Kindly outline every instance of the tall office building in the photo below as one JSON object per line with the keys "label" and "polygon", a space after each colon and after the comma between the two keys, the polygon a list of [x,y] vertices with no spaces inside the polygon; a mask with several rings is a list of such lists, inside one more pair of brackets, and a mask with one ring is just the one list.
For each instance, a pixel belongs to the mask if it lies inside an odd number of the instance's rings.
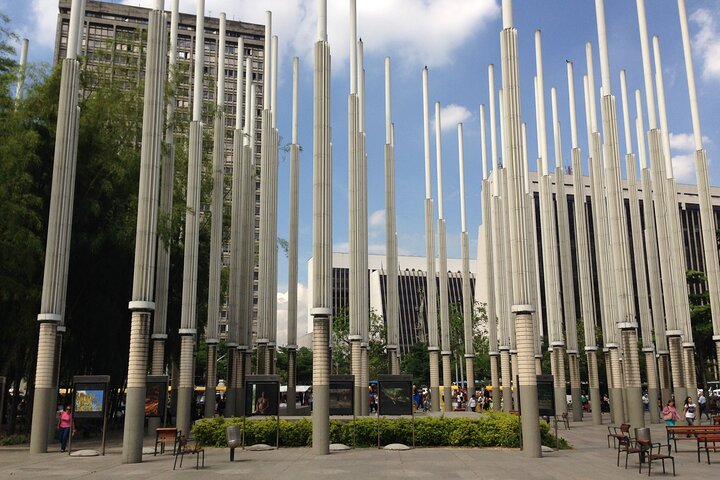
{"label": "tall office building", "polygon": [[[87,0],[82,32],[82,68],[121,82],[129,88],[139,86],[143,80],[145,60],[148,16],[151,9],[120,4]],[[225,75],[226,81],[225,174],[232,175],[232,137],[237,109],[238,39],[242,37],[244,41],[244,56],[252,56],[252,79],[256,90],[257,119],[255,143],[255,160],[258,174],[255,186],[255,239],[259,239],[260,164],[261,126],[260,114],[263,108],[263,55],[265,26],[232,20],[226,20],[226,56]],[[177,60],[179,82],[176,91],[178,115],[189,118],[191,108],[196,18],[194,14],[179,13]],[[203,98],[206,105],[214,107],[216,98],[217,54],[219,35],[219,18],[205,17],[205,45],[204,66],[205,76]],[[71,0],[59,0],[59,10],[53,63],[58,64],[65,56],[67,48]],[[253,327],[256,332],[257,311],[258,273],[256,265],[253,282]],[[227,305],[222,305],[219,326],[221,339],[227,335]],[[212,108],[204,110],[204,124],[212,128]],[[228,262],[230,249],[228,245],[223,245],[224,264]],[[209,205],[203,205],[204,210],[209,211]],[[87,83],[83,88],[93,88]]]}
{"label": "tall office building", "polygon": [[[427,306],[425,296],[427,277],[425,257],[399,256],[398,260],[399,276],[398,275],[400,352],[404,354],[418,341],[426,342],[428,330],[427,319]],[[387,258],[383,255],[368,255],[369,310],[384,319],[386,314],[387,288],[387,275],[384,265]],[[332,313],[333,317],[347,310],[349,303],[349,253],[333,253],[332,264]],[[458,259],[448,259],[448,303],[459,312],[463,312],[462,279],[462,261]],[[308,300],[312,299],[313,285],[312,280],[313,258],[308,261]],[[471,292],[474,299],[475,275],[471,271]],[[436,275],[436,283],[439,289],[439,277]],[[313,323],[308,320],[308,326]]]}
{"label": "tall office building", "polygon": [[[677,184],[677,202],[683,236],[683,247],[688,270],[705,271],[705,259],[703,251],[698,192],[696,185]],[[586,194],[587,223],[589,234],[591,271],[593,275],[593,288],[596,324],[601,325],[601,309],[597,307],[600,303],[598,290],[597,265],[598,260],[591,211],[592,205],[590,181],[588,177],[583,177],[583,187]],[[578,286],[578,272],[574,216],[573,212],[576,206],[573,189],[572,176],[566,171],[564,183],[568,204],[573,281]],[[538,180],[536,172],[530,172],[530,188],[533,193],[536,219],[536,236],[538,244],[538,251],[542,251]],[[545,314],[545,284],[543,273],[542,255],[540,256],[538,274],[541,296],[540,309],[543,319],[548,318]],[[712,205],[716,225],[720,225],[720,188],[711,186]],[[487,299],[485,276],[480,274],[476,299],[483,304]],[[637,281],[637,273],[634,261],[631,263],[635,303],[635,311],[639,312]],[[623,180],[622,184],[626,213],[629,223],[629,194],[627,182]],[[641,213],[641,225],[644,231],[647,219],[642,199],[642,193],[639,193]],[[575,288],[576,313],[581,311],[579,289]],[[627,230],[630,237],[631,256],[634,260],[632,230],[629,225]],[[705,285],[692,285],[693,293],[700,293],[705,289]],[[648,249],[643,238],[643,248]],[[485,235],[480,235],[481,243]],[[481,244],[480,252],[484,251]],[[546,324],[543,331],[547,332]],[[638,191],[642,192],[641,185]]]}

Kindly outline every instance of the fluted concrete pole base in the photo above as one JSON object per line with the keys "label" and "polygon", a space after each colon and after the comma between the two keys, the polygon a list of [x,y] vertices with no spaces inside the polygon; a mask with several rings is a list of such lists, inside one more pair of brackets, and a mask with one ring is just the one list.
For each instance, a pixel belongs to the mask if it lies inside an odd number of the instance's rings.
{"label": "fluted concrete pole base", "polygon": [[400,372],[396,368],[396,364],[397,354],[395,348],[387,348],[388,364],[388,371],[390,375],[396,375]]}
{"label": "fluted concrete pole base", "polygon": [[440,382],[439,369],[439,351],[435,349],[429,351],[430,371],[430,377],[431,407],[431,411],[436,412],[440,412],[440,390],[439,386]]}
{"label": "fluted concrete pole base", "polygon": [[312,449],[315,455],[329,455],[329,382],[330,368],[328,356],[329,342],[329,316],[313,314],[313,376]]}
{"label": "fluted concrete pole base", "polygon": [[531,306],[516,306],[512,307],[515,313],[516,339],[520,397],[522,404],[521,417],[523,452],[526,457],[533,458],[538,458],[542,456],[541,449],[541,438],[539,424],[539,415],[537,382],[535,374],[534,347],[534,330]]}
{"label": "fluted concrete pole base", "polygon": [[581,396],[582,395],[580,381],[580,373],[577,353],[568,353],[568,357],[570,377],[570,381],[572,404],[573,421],[577,422],[582,421],[583,414]]}
{"label": "fluted concrete pole base", "polygon": [[194,339],[194,335],[183,335],[181,339],[180,378],[177,394],[177,415],[176,426],[179,432],[189,437],[191,428],[191,416],[193,387]]}
{"label": "fluted concrete pole base", "polygon": [[236,402],[237,386],[235,383],[235,377],[236,375],[235,370],[237,366],[236,358],[238,354],[236,347],[232,345],[228,347],[227,356],[227,386],[225,399],[226,403],[224,413],[224,418],[231,418],[236,415],[236,410],[235,406]]}
{"label": "fluted concrete pole base", "polygon": [[519,390],[517,390],[518,366],[518,361],[517,352],[510,350],[511,365],[511,384],[513,388],[511,388],[512,396],[512,409],[515,410],[518,408],[518,400]]}
{"label": "fluted concrete pole base", "polygon": [[442,352],[443,383],[443,390],[444,410],[445,412],[452,411],[453,396],[451,387],[452,383],[451,370],[451,357],[449,352]]}
{"label": "fluted concrete pole base", "polygon": [[499,355],[496,353],[491,353],[490,356],[491,380],[492,389],[491,394],[492,402],[493,408],[492,406],[493,411],[500,411],[500,395],[499,370]]}
{"label": "fluted concrete pole base", "polygon": [[672,386],[673,394],[677,407],[681,408],[685,399],[687,396],[687,390],[685,386],[684,371],[681,342],[681,338],[678,331],[678,335],[668,336],[668,344],[670,352],[670,365],[672,380]]}
{"label": "fluted concrete pole base", "polygon": [[54,406],[56,396],[53,377],[55,369],[55,356],[57,324],[53,322],[40,323],[35,388],[31,432],[30,453],[46,453],[48,445],[49,426],[48,415]]}
{"label": "fluted concrete pole base", "polygon": [[541,375],[543,374],[542,369],[542,356],[536,356],[535,359],[535,365],[536,375]]}
{"label": "fluted concrete pole base", "polygon": [[207,365],[207,381],[204,404],[204,418],[211,418],[215,415],[216,399],[216,395],[217,375],[216,371],[217,349],[217,344],[208,344]]}
{"label": "fluted concrete pole base", "polygon": [[597,350],[587,350],[586,352],[588,368],[589,390],[592,421],[593,425],[602,425],[601,398],[599,384],[599,377],[597,363]]}
{"label": "fluted concrete pole base", "polygon": [[275,365],[275,347],[272,345],[268,345],[265,356],[266,360],[265,361],[265,370],[266,374],[274,374],[275,372],[274,363]]}
{"label": "fluted concrete pole base", "polygon": [[609,366],[612,377],[612,383],[609,387],[609,395],[611,407],[611,415],[614,423],[619,425],[625,422],[625,416],[622,383],[622,367],[619,358],[619,348],[616,346],[609,348]]}
{"label": "fluted concrete pole base", "polygon": [[142,452],[144,432],[147,363],[149,343],[148,335],[150,322],[150,313],[142,311],[132,311],[127,389],[126,392],[122,459],[123,463],[142,463]]}
{"label": "fluted concrete pole base", "polygon": [[669,353],[659,353],[657,358],[659,385],[659,391],[663,407],[672,398],[671,379],[669,361]]}
{"label": "fluted concrete pole base", "polygon": [[369,415],[369,404],[368,400],[367,389],[369,385],[369,364],[368,349],[366,344],[361,343],[361,385],[363,389],[363,394],[364,400],[361,404],[361,414],[365,416]]}
{"label": "fluted concrete pole base", "polygon": [[287,416],[293,416],[296,412],[296,362],[296,357],[297,353],[294,348],[288,348],[288,374],[287,397]]}
{"label": "fluted concrete pole base", "polygon": [[642,403],[642,390],[640,372],[637,332],[636,328],[624,328],[621,333],[623,342],[625,374],[624,379],[624,397],[626,400],[626,409],[629,422],[634,427],[640,428],[645,426],[644,409]]}
{"label": "fluted concrete pole base", "polygon": [[554,356],[554,363],[552,361],[554,382],[555,402],[556,415],[559,416],[567,412],[567,405],[565,381],[565,358],[564,360],[565,350],[563,346],[555,346],[550,354]]}
{"label": "fluted concrete pole base", "polygon": [[466,367],[467,389],[468,398],[469,398],[475,395],[475,385],[474,362],[474,356],[466,355],[465,360]]}
{"label": "fluted concrete pole base", "polygon": [[[165,371],[165,338],[153,338],[152,343],[151,375],[163,375]],[[154,432],[162,425],[162,419],[158,417],[150,417],[148,420],[148,432]]]}
{"label": "fluted concrete pole base", "polygon": [[267,348],[267,344],[261,343],[257,343],[257,372],[259,375],[266,374],[266,362],[267,358],[266,354]]}
{"label": "fluted concrete pole base", "polygon": [[511,370],[509,349],[501,349],[500,352],[501,376],[502,388],[502,411],[509,413],[512,409],[511,377]]}
{"label": "fluted concrete pole base", "polygon": [[691,397],[695,402],[698,398],[697,391],[697,381],[695,361],[695,350],[693,344],[683,344],[683,362],[685,374],[685,378],[687,391],[686,395]]}
{"label": "fluted concrete pole base", "polygon": [[648,387],[647,391],[649,403],[649,417],[651,423],[659,423],[660,419],[658,413],[657,404],[658,406],[659,391],[657,387],[657,376],[656,359],[654,351],[649,349],[644,352],[645,356],[646,370],[647,373]]}
{"label": "fluted concrete pole base", "polygon": [[354,377],[354,412],[355,416],[362,416],[362,403],[368,401],[368,395],[366,391],[367,387],[363,387],[361,370],[362,364],[362,356],[361,352],[360,339],[353,339],[350,341],[351,353],[351,372]]}

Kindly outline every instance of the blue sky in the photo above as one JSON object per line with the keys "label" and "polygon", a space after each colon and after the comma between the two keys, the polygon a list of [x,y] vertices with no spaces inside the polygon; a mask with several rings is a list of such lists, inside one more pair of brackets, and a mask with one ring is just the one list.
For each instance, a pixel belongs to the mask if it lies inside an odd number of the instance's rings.
{"label": "blue sky", "polygon": [[[488,103],[487,64],[496,64],[496,86],[500,86],[499,33],[501,29],[500,0],[358,0],[358,33],[365,45],[370,235],[370,253],[384,253],[384,57],[392,57],[393,120],[395,124],[398,246],[402,254],[424,255],[424,178],[421,68],[430,66],[430,102],[440,101],[443,106],[443,185],[449,256],[460,255],[460,211],[456,123],[464,122],[467,218],[471,256],[476,252],[478,226],[481,222],[480,195],[481,166],[479,120],[479,105]],[[534,30],[542,30],[548,124],[550,119],[550,87],[557,87],[565,164],[570,158],[565,60],[575,61],[580,147],[587,153],[581,81],[585,68],[585,41],[593,42],[597,90],[600,78],[594,0],[515,0],[514,16],[519,35],[522,113],[528,124],[530,170],[536,170],[536,150],[533,78],[535,73]],[[307,285],[307,259],[311,256],[312,154],[312,47],[315,37],[315,0],[206,0],[206,14],[214,16],[226,11],[228,18],[262,24],[265,10],[274,11],[273,33],[280,37],[279,129],[286,142],[290,137],[291,58],[299,55],[301,67],[300,104],[300,142],[304,149],[301,158],[300,283]],[[695,183],[691,122],[676,0],[647,0],[649,33],[660,37],[676,178],[683,183]],[[710,160],[711,185],[720,185],[720,120],[720,97],[716,86],[720,80],[720,0],[687,0],[703,131]],[[347,250],[347,96],[349,91],[348,40],[348,0],[329,0],[329,39],[333,60],[332,93],[334,164],[334,242],[336,250]],[[630,0],[605,0],[613,89],[620,107],[619,69],[627,69],[629,90],[643,89],[636,3]],[[0,1],[0,10],[11,17],[11,28],[30,39],[30,62],[51,62],[57,12],[57,0]],[[278,234],[287,239],[289,158],[281,156]],[[283,341],[287,305],[282,293],[287,291],[287,261],[282,254],[279,263],[278,307],[279,341]],[[180,0],[182,12],[195,13],[194,0]],[[306,301],[301,297],[299,331],[304,332]],[[153,0],[134,0],[121,3],[151,7]],[[624,138],[620,127],[621,152],[624,158]],[[550,159],[554,159],[553,141],[549,141]],[[635,118],[635,103],[631,103],[631,118]]]}

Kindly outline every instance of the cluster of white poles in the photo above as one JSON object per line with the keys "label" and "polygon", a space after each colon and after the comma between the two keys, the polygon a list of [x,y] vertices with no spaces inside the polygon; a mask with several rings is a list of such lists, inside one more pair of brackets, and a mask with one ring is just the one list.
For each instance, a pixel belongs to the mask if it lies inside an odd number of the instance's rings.
{"label": "cluster of white poles", "polygon": [[[696,381],[682,241],[670,155],[659,40],[653,39],[655,77],[652,70],[643,0],[637,1],[648,119],[648,159],[640,91],[635,91],[637,144],[642,186],[637,185],[625,72],[621,76],[630,219],[627,223],[621,183],[618,115],[611,85],[603,0],[595,0],[601,68],[601,123],[598,119],[592,49],[586,45],[587,73],[584,77],[590,192],[584,191],[577,125],[573,63],[567,64],[573,178],[565,178],[556,90],[551,88],[552,129],[555,154],[555,172],[549,168],[541,35],[535,34],[536,72],[535,91],[541,236],[538,246],[533,197],[529,187],[527,131],[521,114],[517,31],[513,25],[511,0],[504,0],[501,37],[501,88],[496,91],[493,65],[488,67],[491,171],[488,167],[485,107],[481,105],[483,246],[478,259],[488,287],[487,307],[493,393],[497,409],[501,382],[506,411],[522,396],[524,445],[527,455],[540,456],[536,375],[542,372],[539,266],[542,259],[548,343],[559,413],[564,412],[567,362],[576,421],[582,419],[577,319],[582,318],[594,423],[601,423],[595,312],[599,313],[613,421],[644,425],[637,330],[641,331],[650,399],[692,396]],[[156,0],[148,22],[148,51],[135,266],[123,460],[128,463],[141,462],[145,383],[152,338],[152,374],[163,372],[169,259],[168,246],[157,243],[157,217],[172,208],[174,99],[164,105],[164,84],[174,80],[179,0],[172,5],[168,71],[164,0]],[[43,296],[31,450],[45,452],[55,389],[66,285],[77,141],[78,50],[69,47],[63,68]],[[254,248],[256,86],[252,81],[252,63],[241,38],[238,43],[237,111],[233,142],[233,159],[228,352],[228,415],[240,414],[244,376],[250,372],[252,342],[252,284]],[[330,114],[330,52],[327,36],[327,0],[318,0],[318,31],[314,50],[313,257],[313,449],[320,454],[328,453],[329,361],[332,313],[332,152]],[[367,414],[369,318],[367,272],[368,235],[363,48],[357,37],[356,0],[350,0],[350,91],[348,99],[348,156],[350,267],[350,337],[357,415]],[[260,190],[258,373],[275,374],[276,335],[278,134],[277,121],[277,45],[268,11],[265,29]],[[447,275],[447,247],[443,200],[440,103],[435,103],[438,253],[436,260],[434,200],[432,196],[428,70],[422,71],[425,160],[428,346],[433,410],[438,410],[441,393],[446,407],[452,406]],[[204,0],[198,0],[192,118],[190,125],[181,328],[177,426],[189,433],[197,329],[195,320],[203,117]],[[214,412],[222,235],[225,80],[225,15],[221,13],[213,155],[213,182],[208,325],[205,335],[209,347],[206,415]],[[706,155],[703,148],[684,0],[678,0],[693,122],[704,247],[716,345],[720,352],[720,275],[710,199]],[[400,373],[394,171],[394,139],[390,95],[390,59],[385,60],[386,125],[385,156],[388,277],[387,346],[390,373]],[[298,59],[293,60],[290,229],[289,398],[295,387],[298,196]],[[458,124],[461,201],[465,354],[468,379],[474,379],[468,241],[465,215],[463,129]],[[73,0],[68,45],[77,45],[83,0]],[[575,226],[579,282],[573,283],[570,224]],[[575,198],[574,219],[570,220],[565,187],[571,181]],[[596,244],[597,271],[590,271],[591,243]],[[645,231],[641,231],[640,191],[643,196]],[[575,312],[575,288],[579,289],[581,312]],[[634,288],[638,289],[640,311],[635,313]],[[597,279],[599,304],[595,304],[593,273]],[[591,217],[594,228],[594,243],[587,228]],[[637,285],[632,280],[633,261],[637,272]],[[439,292],[435,283],[436,262],[439,273]]]}

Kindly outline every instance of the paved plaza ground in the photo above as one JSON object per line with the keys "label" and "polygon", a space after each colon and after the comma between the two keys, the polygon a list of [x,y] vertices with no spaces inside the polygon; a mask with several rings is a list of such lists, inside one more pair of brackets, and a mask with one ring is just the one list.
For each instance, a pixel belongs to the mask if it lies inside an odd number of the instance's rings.
{"label": "paved plaza ground", "polygon": [[[229,449],[206,448],[205,468],[196,472],[194,456],[186,457],[182,470],[173,471],[173,456],[168,453],[156,456],[145,455],[141,464],[125,465],[121,463],[121,443],[119,438],[111,438],[105,456],[81,458],[61,454],[56,443],[51,445],[50,454],[31,455],[26,446],[0,448],[0,478],[25,479],[56,478],[140,478],[144,479],[183,478],[218,478],[222,476],[263,480],[280,479],[304,480],[329,479],[498,479],[573,479],[638,478],[638,456],[630,456],[628,471],[623,468],[624,455],[621,460],[621,467],[616,467],[616,451],[607,447],[607,426],[592,426],[590,418],[587,413],[583,422],[571,423],[570,430],[561,429],[559,433],[573,445],[574,449],[547,453],[540,459],[527,459],[519,450],[494,448],[421,448],[405,451],[390,451],[366,448],[335,452],[325,456],[315,456],[310,448],[286,448],[268,451],[236,451],[235,462],[229,463]],[[711,453],[712,465],[708,465],[705,457],[698,464],[694,441],[680,446],[681,452],[675,454],[677,476],[687,478],[717,478],[720,473],[720,453]],[[664,438],[664,425],[651,425],[652,438],[656,441]],[[75,442],[74,448],[99,448],[98,442],[89,443]],[[663,476],[659,463],[652,477]],[[146,447],[153,445],[155,439],[148,437],[145,442]],[[669,473],[664,477],[672,477],[672,470],[668,461]],[[606,425],[610,421],[604,414]]]}

